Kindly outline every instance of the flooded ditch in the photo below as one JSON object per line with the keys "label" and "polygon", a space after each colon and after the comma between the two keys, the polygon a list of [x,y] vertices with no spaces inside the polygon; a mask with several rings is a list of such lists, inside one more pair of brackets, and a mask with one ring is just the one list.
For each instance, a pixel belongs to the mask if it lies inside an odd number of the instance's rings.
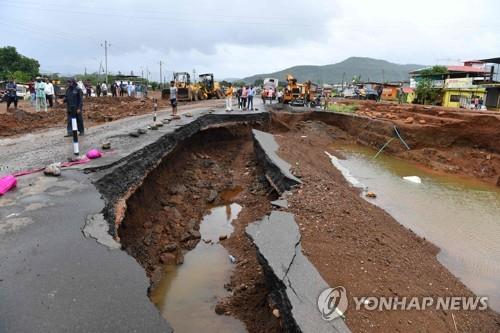
{"label": "flooded ditch", "polygon": [[[250,245],[244,234],[244,227],[265,214],[270,208],[269,200],[273,198],[272,191],[255,159],[250,126],[236,125],[205,130],[184,141],[148,175],[141,186],[128,198],[125,216],[118,231],[123,248],[143,266],[151,280],[149,296],[162,315],[172,326],[176,332],[247,332],[246,327],[273,327],[278,324],[268,309],[262,273],[256,270],[246,277],[245,292],[250,292],[247,302],[255,304],[249,311],[235,309],[223,299],[240,292],[241,284],[230,280],[235,268],[242,269],[241,263],[249,252]],[[215,308],[221,301],[223,305],[216,313]],[[231,248],[232,241],[237,245]],[[233,226],[235,219],[239,224]]]}
{"label": "flooded ditch", "polygon": [[[117,235],[124,250],[141,264],[151,281],[148,295],[164,318],[179,332],[205,331],[210,332],[277,332],[282,330],[280,320],[273,313],[268,296],[269,292],[262,269],[257,260],[254,246],[245,234],[246,226],[268,214],[272,209],[270,202],[278,197],[257,160],[251,128],[263,128],[262,124],[226,124],[202,130],[180,141],[176,146],[147,176],[128,198],[122,219],[117,214]],[[325,148],[331,153],[339,149],[347,159],[339,161],[352,175],[379,195],[373,202],[388,212],[400,223],[440,247],[439,261],[477,294],[490,296],[490,304],[498,310],[499,290],[497,285],[499,249],[495,241],[500,234],[497,218],[500,212],[500,195],[498,190],[486,185],[449,176],[440,176],[426,172],[412,164],[383,155],[374,161],[370,160],[373,151],[359,146],[336,144]],[[310,163],[316,168],[327,169],[315,157],[313,150],[321,150],[321,158],[329,159],[320,145],[309,141],[308,136],[300,133],[305,118],[301,114],[296,120],[292,117],[271,123],[271,131],[282,133],[289,132],[299,136],[303,147],[288,148],[292,156],[295,148],[307,159],[299,163],[290,159],[293,174],[302,179],[302,163]],[[335,121],[322,122],[319,131],[329,127],[321,136],[330,142],[349,136],[342,130],[331,126]],[[335,225],[338,215],[325,215],[324,226],[329,231],[320,237],[325,237],[333,230],[328,224]],[[424,183],[417,185],[403,181],[401,176],[419,175]],[[323,187],[327,192],[318,194],[317,200],[330,201],[331,182]],[[304,206],[306,213],[319,211],[309,199]],[[340,214],[350,214],[347,204]],[[336,189],[341,194],[349,189]],[[350,258],[343,258],[351,266]],[[444,320],[435,316],[436,321]]]}
{"label": "flooded ditch", "polygon": [[[476,295],[489,295],[489,306],[500,312],[500,287],[497,280],[500,275],[500,218],[500,188],[474,180],[469,178],[433,173],[414,164],[386,155],[381,155],[376,159],[372,159],[377,151],[357,145],[333,145],[332,149],[340,151],[345,158],[339,162],[363,185],[377,194],[377,198],[368,200],[389,212],[397,221],[424,237],[440,248],[438,256],[439,261],[466,284]],[[419,176],[422,181],[421,185],[404,180],[405,176]]]}

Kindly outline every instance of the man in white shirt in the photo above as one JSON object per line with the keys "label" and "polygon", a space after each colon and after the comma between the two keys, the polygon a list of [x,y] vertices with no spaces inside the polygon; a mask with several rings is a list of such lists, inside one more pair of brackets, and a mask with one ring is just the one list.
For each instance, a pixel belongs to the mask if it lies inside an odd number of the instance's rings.
{"label": "man in white shirt", "polygon": [[47,78],[45,81],[45,92],[46,98],[49,104],[50,109],[51,108],[53,107],[54,97],[54,87],[51,81]]}

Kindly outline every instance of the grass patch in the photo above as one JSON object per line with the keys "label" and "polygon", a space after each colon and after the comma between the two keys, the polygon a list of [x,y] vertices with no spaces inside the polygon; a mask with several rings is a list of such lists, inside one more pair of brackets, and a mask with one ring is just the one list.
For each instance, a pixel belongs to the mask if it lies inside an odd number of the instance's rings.
{"label": "grass patch", "polygon": [[327,111],[333,112],[344,113],[353,113],[358,110],[358,106],[356,105],[351,104],[347,105],[343,104],[330,104]]}

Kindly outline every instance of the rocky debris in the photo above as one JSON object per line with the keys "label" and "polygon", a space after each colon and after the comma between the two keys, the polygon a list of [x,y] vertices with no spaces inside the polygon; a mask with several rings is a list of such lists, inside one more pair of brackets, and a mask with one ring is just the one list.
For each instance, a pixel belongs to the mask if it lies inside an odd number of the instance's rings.
{"label": "rocky debris", "polygon": [[274,206],[282,208],[288,208],[288,201],[285,199],[279,199],[281,200],[277,200],[271,201],[271,204]]}
{"label": "rocky debris", "polygon": [[57,177],[61,175],[61,172],[60,163],[55,163],[48,165],[44,170],[44,174],[48,176],[53,176]]}
{"label": "rocky debris", "polygon": [[147,130],[145,129],[141,129],[143,128],[139,129],[138,128],[137,133],[140,135],[142,135],[147,133]]}
{"label": "rocky debris", "polygon": [[130,132],[129,135],[129,136],[134,137],[138,137],[141,135],[136,131],[132,131],[134,132]]}
{"label": "rocky debris", "polygon": [[366,193],[365,196],[369,198],[375,198],[377,197],[376,193],[370,191]]}
{"label": "rocky debris", "polygon": [[220,236],[219,237],[219,241],[222,241],[227,239],[229,237],[226,235],[222,235]]}
{"label": "rocky debris", "polygon": [[414,118],[412,117],[408,117],[404,120],[404,124],[405,123],[409,124],[414,122]]}
{"label": "rocky debris", "polygon": [[172,120],[177,120],[182,118],[178,115],[174,115],[173,117],[172,115]]}
{"label": "rocky debris", "polygon": [[426,124],[427,123],[426,120],[422,119],[420,119],[419,122],[419,124]]}
{"label": "rocky debris", "polygon": [[272,312],[273,316],[277,318],[280,318],[280,314],[279,309],[273,309]]}
{"label": "rocky debris", "polygon": [[153,125],[149,127],[151,128],[149,129],[154,130],[158,130],[158,126],[157,125]]}
{"label": "rocky debris", "polygon": [[109,142],[104,142],[103,144],[102,142],[101,148],[104,150],[110,149],[111,147],[111,143]]}
{"label": "rocky debris", "polygon": [[215,309],[215,313],[219,315],[221,315],[225,314],[227,307],[228,306],[224,303],[225,302],[221,300],[216,304]]}
{"label": "rocky debris", "polygon": [[290,172],[291,166],[277,155],[277,151],[279,147],[272,134],[267,133],[253,129],[252,131],[254,142],[254,147],[257,160],[264,166],[266,177],[269,182],[276,190],[279,193],[286,191],[295,186],[302,183],[301,181]]}
{"label": "rocky debris", "polygon": [[258,260],[262,267],[271,298],[279,312],[285,331],[294,332],[351,332],[342,318],[338,317],[330,321],[323,320],[317,305],[317,298],[328,286],[316,269],[303,254],[300,242],[301,238],[298,227],[295,222],[293,214],[273,210],[270,215],[265,217],[260,221],[250,224],[246,229],[246,233],[256,246]]}
{"label": "rocky debris", "polygon": [[172,243],[167,243],[163,248],[163,252],[172,252],[176,251],[178,246],[177,245],[176,243],[170,242]]}
{"label": "rocky debris", "polygon": [[183,195],[186,193],[187,189],[185,185],[181,184],[177,184],[168,188],[168,193],[171,195],[177,195],[175,194]]}
{"label": "rocky debris", "polygon": [[207,201],[208,203],[212,203],[217,199],[218,195],[219,195],[217,191],[212,189],[213,190],[210,190],[208,194]]}
{"label": "rocky debris", "polygon": [[161,122],[157,122],[156,124],[155,122],[155,126],[159,127],[163,127],[165,125]]}
{"label": "rocky debris", "polygon": [[186,117],[193,117],[192,113],[188,112],[183,115]]}
{"label": "rocky debris", "polygon": [[175,255],[171,253],[162,253],[160,256],[160,260],[162,264],[169,265],[173,265],[177,263],[177,260]]}

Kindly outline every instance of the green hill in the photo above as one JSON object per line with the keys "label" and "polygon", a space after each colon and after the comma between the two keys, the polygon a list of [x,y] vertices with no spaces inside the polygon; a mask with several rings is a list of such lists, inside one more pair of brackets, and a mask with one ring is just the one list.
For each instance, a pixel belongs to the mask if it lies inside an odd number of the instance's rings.
{"label": "green hill", "polygon": [[320,83],[341,83],[345,72],[345,81],[351,81],[354,76],[361,75],[361,81],[374,81],[378,82],[387,81],[400,81],[409,79],[408,72],[417,69],[425,67],[425,65],[409,64],[401,65],[382,60],[363,57],[351,57],[343,61],[335,64],[320,66],[305,65],[303,66],[294,66],[278,72],[265,74],[260,74],[242,79],[246,82],[252,83],[259,79],[263,79],[267,77],[273,77],[281,80],[285,80],[287,74],[291,74],[301,82],[309,80]]}

